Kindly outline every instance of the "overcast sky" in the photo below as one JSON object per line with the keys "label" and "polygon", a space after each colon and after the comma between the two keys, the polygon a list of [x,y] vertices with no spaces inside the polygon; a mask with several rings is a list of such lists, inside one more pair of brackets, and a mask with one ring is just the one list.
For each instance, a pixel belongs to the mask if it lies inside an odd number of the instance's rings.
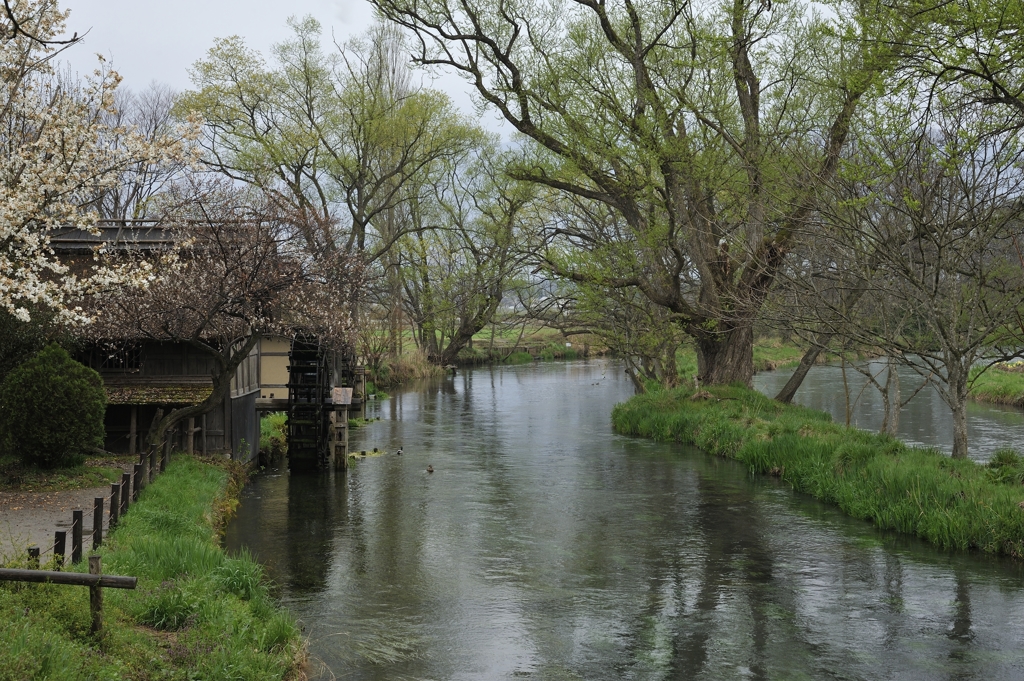
{"label": "overcast sky", "polygon": [[[374,20],[373,10],[365,0],[186,0],[156,2],[149,0],[61,0],[61,6],[71,10],[68,32],[88,33],[84,41],[64,52],[65,60],[77,71],[89,74],[96,66],[95,54],[99,53],[110,59],[114,67],[124,77],[123,86],[140,91],[154,81],[166,84],[179,91],[190,88],[188,70],[193,63],[204,57],[216,38],[238,35],[243,37],[249,46],[267,55],[270,45],[288,38],[287,17],[311,15],[321,22],[328,41],[332,33],[340,41],[364,31]],[[468,114],[473,112],[466,84],[456,76],[439,77],[432,85],[447,92],[456,104]],[[492,115],[480,122],[492,131],[501,128]]]}

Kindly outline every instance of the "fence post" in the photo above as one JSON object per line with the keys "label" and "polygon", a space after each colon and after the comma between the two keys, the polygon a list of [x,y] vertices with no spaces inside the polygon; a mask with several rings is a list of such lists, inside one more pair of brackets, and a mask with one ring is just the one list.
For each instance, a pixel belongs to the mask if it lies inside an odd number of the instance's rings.
{"label": "fence post", "polygon": [[[149,462],[149,481],[152,482],[156,476],[158,463],[156,450],[155,447],[150,447],[148,452]],[[163,466],[160,466],[159,472],[163,472]]]}
{"label": "fence post", "polygon": [[[91,628],[91,633],[98,636],[102,630],[102,589],[98,584],[94,586],[90,586],[90,608],[92,617]],[[96,575],[101,574],[101,557],[97,555],[89,556],[89,574]]]}
{"label": "fence post", "polygon": [[140,474],[139,478],[136,482],[136,490],[133,496],[133,501],[137,499],[139,494],[143,488],[147,486],[149,477],[149,460],[145,451],[139,454],[139,464]]}
{"label": "fence post", "polygon": [[59,570],[63,567],[66,550],[66,531],[56,531],[54,535],[54,556],[56,564],[56,569]]}
{"label": "fence post", "polygon": [[82,510],[73,510],[72,537],[72,543],[71,560],[72,564],[76,564],[82,560],[83,527],[84,515]]}
{"label": "fence post", "polygon": [[111,483],[111,499],[109,513],[109,530],[112,530],[116,526],[118,518],[118,512],[120,504],[121,488],[120,483]]}
{"label": "fence post", "polygon": [[28,548],[29,566],[30,569],[38,569],[40,564],[40,548],[37,546],[32,546]]}
{"label": "fence post", "polygon": [[103,509],[104,497],[94,497],[93,520],[93,549],[98,548],[102,542]]}
{"label": "fence post", "polygon": [[119,504],[118,518],[123,517],[128,508],[129,502],[129,497],[131,482],[131,474],[127,473],[123,473],[122,475],[120,499]]}
{"label": "fence post", "polygon": [[132,490],[131,501],[133,503],[137,501],[141,491],[143,472],[143,468],[142,464],[135,464],[133,468]]}
{"label": "fence post", "polygon": [[163,447],[162,457],[161,464],[161,472],[163,472],[169,464],[170,458],[170,443],[169,438],[164,440]]}

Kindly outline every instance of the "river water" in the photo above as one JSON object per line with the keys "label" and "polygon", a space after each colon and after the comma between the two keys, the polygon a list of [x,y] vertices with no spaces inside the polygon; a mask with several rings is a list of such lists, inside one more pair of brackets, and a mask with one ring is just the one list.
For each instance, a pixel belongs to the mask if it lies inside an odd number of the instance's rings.
{"label": "river water", "polygon": [[612,359],[478,369],[410,389],[374,406],[382,420],[352,433],[354,449],[404,447],[404,454],[360,459],[346,475],[302,476],[278,472],[257,476],[247,488],[237,518],[227,529],[226,546],[251,550],[279,585],[280,599],[304,625],[317,678],[369,680],[638,679],[1024,679],[1024,570],[1008,560],[941,552],[909,537],[878,531],[767,478],[750,477],[741,466],[684,446],[617,436],[611,431],[609,411],[633,393],[629,381]]}
{"label": "river water", "polygon": [[[912,368],[903,366],[898,369],[903,401],[910,401],[902,409],[897,436],[906,443],[935,447],[947,453],[952,452],[952,422],[949,409],[935,388],[929,384],[914,395],[924,380]],[[984,463],[1000,448],[1012,447],[1024,453],[1024,413],[1019,407],[968,402],[968,425],[969,457]],[[843,369],[837,365],[813,366],[795,396],[794,402],[830,413],[836,422],[844,423],[846,418],[847,391],[843,388]],[[875,431],[881,429],[884,413],[884,403],[881,395],[862,374],[847,366],[846,381],[849,393],[851,425]],[[754,388],[774,397],[794,372],[790,369],[754,375]],[[860,362],[884,385],[886,375],[885,360]]]}

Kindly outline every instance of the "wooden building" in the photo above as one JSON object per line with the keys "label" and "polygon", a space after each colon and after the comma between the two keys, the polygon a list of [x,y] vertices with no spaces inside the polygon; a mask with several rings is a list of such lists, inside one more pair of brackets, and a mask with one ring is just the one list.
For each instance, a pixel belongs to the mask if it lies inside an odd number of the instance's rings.
{"label": "wooden building", "polygon": [[[197,404],[212,394],[213,359],[184,344],[145,341],[121,346],[93,346],[78,358],[99,372],[103,378],[108,400],[105,450],[121,453],[134,453],[141,449],[158,409],[166,413],[172,409]],[[194,452],[229,454],[234,459],[248,463],[256,456],[259,444],[259,421],[255,402],[260,392],[258,346],[241,364],[223,401],[209,413],[185,423],[168,435],[172,447]]]}
{"label": "wooden building", "polygon": [[[344,468],[347,461],[347,426],[350,407],[361,413],[364,374],[353,353],[328,353],[314,349],[317,383],[311,392],[307,372],[291,369],[295,342],[288,338],[263,336],[234,374],[229,393],[211,412],[181,424],[166,436],[173,448],[208,454],[224,454],[245,464],[256,459],[259,447],[261,414],[274,411],[289,411],[289,465],[296,470],[319,470],[333,462],[335,467]],[[184,343],[112,340],[85,349],[77,359],[101,373],[108,396],[105,450],[121,453],[140,452],[157,413],[200,403],[212,393],[213,359]],[[145,221],[99,224],[97,234],[72,228],[51,238],[54,249],[71,256],[89,257],[97,246],[155,253],[172,245],[172,228]],[[308,339],[300,342],[306,354],[320,343]],[[312,430],[315,434],[313,447],[302,447]],[[316,424],[306,424],[312,414]]]}

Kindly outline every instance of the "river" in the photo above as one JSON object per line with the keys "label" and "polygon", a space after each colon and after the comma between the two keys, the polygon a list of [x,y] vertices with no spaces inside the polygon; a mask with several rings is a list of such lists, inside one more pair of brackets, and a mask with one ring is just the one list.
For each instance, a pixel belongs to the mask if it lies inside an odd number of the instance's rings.
{"label": "river", "polygon": [[[928,385],[915,394],[923,382],[922,377],[911,368],[904,366],[898,369],[903,401],[910,401],[902,409],[897,437],[908,443],[938,448],[948,454],[952,451],[952,422],[949,409],[933,386]],[[1024,453],[1024,413],[1019,407],[975,402],[968,402],[968,425],[969,457],[981,462],[986,462],[997,449],[1004,447],[1012,447]],[[837,422],[844,423],[846,416],[846,392],[843,387],[842,367],[836,365],[813,366],[796,394],[794,401],[805,406],[829,412]],[[875,431],[881,428],[884,412],[883,397],[861,373],[847,366],[846,374],[850,403],[851,425]],[[754,388],[774,397],[794,372],[790,369],[756,374],[754,380]],[[886,374],[884,359],[861,362],[883,385]]]}
{"label": "river", "polygon": [[791,490],[774,478],[751,477],[736,463],[712,458],[693,448],[614,435],[608,417],[613,406],[633,393],[618,363],[602,359],[477,369],[400,392],[372,407],[382,420],[352,432],[353,449],[404,447],[404,454],[360,459],[347,475],[291,476],[282,471],[259,475],[244,490],[242,504],[224,539],[229,550],[250,549],[277,583],[281,602],[303,622],[316,677],[364,680],[665,679],[1024,679],[1024,570],[1007,559],[941,552],[909,537],[880,531]]}

